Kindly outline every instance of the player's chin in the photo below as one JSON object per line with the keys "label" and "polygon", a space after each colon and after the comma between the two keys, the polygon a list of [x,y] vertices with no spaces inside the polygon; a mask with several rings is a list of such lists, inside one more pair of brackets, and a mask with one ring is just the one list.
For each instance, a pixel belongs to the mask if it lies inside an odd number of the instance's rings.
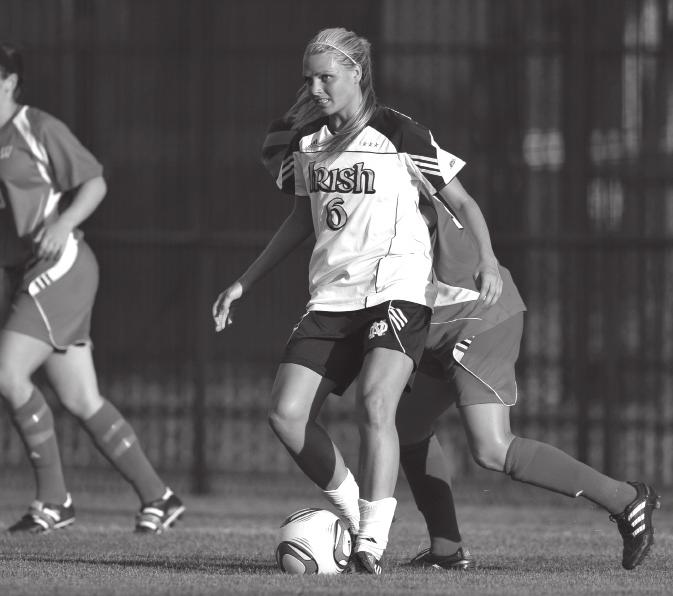
{"label": "player's chin", "polygon": [[335,112],[332,102],[328,101],[325,103],[320,103],[316,102],[316,104],[315,104],[319,111],[323,113],[323,115],[330,115]]}

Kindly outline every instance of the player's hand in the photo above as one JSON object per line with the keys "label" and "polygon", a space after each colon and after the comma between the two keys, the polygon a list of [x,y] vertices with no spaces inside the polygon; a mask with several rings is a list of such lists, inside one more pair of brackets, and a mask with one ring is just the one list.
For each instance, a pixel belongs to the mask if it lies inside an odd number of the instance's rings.
{"label": "player's hand", "polygon": [[35,252],[38,257],[47,261],[54,262],[58,261],[66,244],[68,237],[72,231],[72,226],[65,220],[60,219],[42,226],[38,231],[33,240],[35,248]]}
{"label": "player's hand", "polygon": [[212,313],[215,323],[215,329],[217,333],[221,331],[233,323],[232,312],[232,303],[243,295],[243,288],[240,282],[235,282],[221,293],[219,295],[212,307]]}
{"label": "player's hand", "polygon": [[480,291],[480,298],[486,306],[493,306],[498,300],[502,292],[503,284],[498,265],[497,260],[493,259],[479,261],[480,262],[475,272],[474,277]]}

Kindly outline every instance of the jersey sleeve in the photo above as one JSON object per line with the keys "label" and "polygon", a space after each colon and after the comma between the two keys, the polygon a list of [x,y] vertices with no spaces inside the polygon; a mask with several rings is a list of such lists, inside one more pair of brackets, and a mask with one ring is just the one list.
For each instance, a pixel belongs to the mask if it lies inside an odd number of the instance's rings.
{"label": "jersey sleeve", "polygon": [[442,149],[438,146],[429,130],[415,122],[409,121],[405,127],[402,137],[400,152],[407,156],[407,165],[413,178],[417,179],[426,192],[430,195],[434,195],[450,182],[464,166],[465,162],[456,156]]}
{"label": "jersey sleeve", "polygon": [[64,123],[54,117],[48,117],[42,120],[40,128],[40,139],[46,149],[54,185],[58,191],[64,192],[77,187],[89,180],[102,175],[103,167],[98,161],[79,141]]}
{"label": "jersey sleeve", "polygon": [[274,180],[279,189],[287,194],[303,196],[307,195],[304,177],[299,164],[295,164],[295,153],[298,148],[299,133],[293,129],[287,121],[281,119],[272,122],[267,132],[262,149],[262,163]]}

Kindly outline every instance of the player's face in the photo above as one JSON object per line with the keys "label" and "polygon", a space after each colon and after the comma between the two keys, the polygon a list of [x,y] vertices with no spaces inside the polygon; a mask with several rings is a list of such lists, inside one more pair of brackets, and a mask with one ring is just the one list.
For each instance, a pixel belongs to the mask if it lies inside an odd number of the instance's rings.
{"label": "player's face", "polygon": [[13,101],[14,95],[14,91],[16,87],[17,81],[17,76],[14,74],[10,74],[6,76],[3,75],[2,71],[0,71],[0,100],[3,104],[8,103]]}
{"label": "player's face", "polygon": [[309,94],[321,111],[330,118],[337,127],[355,113],[362,99],[362,94],[360,88],[360,67],[344,68],[329,52],[306,57],[304,65],[304,78]]}

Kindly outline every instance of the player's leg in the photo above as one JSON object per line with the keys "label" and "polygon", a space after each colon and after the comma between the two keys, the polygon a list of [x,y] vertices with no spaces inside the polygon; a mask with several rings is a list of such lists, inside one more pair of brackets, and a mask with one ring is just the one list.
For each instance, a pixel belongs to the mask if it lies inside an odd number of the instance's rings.
{"label": "player's leg", "polygon": [[336,384],[307,367],[290,363],[281,363],[272,388],[272,406],[268,416],[270,426],[303,472],[324,491],[336,488],[345,477],[343,460],[338,449],[331,440],[325,429],[317,421],[317,417],[328,395]]}
{"label": "player's leg", "polygon": [[397,502],[393,495],[399,468],[399,441],[395,424],[397,404],[413,369],[413,361],[404,353],[383,348],[374,348],[367,353],[356,385],[356,413],[360,437],[359,464],[360,494],[360,529],[355,548],[356,555],[372,555],[364,560],[365,570],[371,573],[380,573],[379,562],[387,546],[389,532]]}
{"label": "player's leg", "polygon": [[10,531],[42,532],[57,527],[64,527],[74,521],[64,480],[58,445],[55,432],[53,415],[41,392],[31,381],[31,376],[52,352],[51,346],[35,338],[12,331],[0,331],[0,392],[26,450],[36,480],[36,499],[25,516],[11,527]]}
{"label": "player's leg", "polygon": [[367,310],[363,337],[364,357],[356,387],[356,413],[360,438],[359,460],[360,500],[360,530],[354,550],[355,554],[351,570],[381,574],[379,562],[387,546],[389,533],[397,502],[393,495],[399,469],[399,440],[395,423],[396,411],[402,393],[408,385],[411,374],[420,361],[428,332],[431,310],[424,306],[400,300],[387,302]]}
{"label": "player's leg", "polygon": [[[572,497],[582,496],[605,508],[618,523],[624,539],[624,567],[631,568],[639,564],[651,546],[653,533],[651,522],[652,509],[658,506],[658,497],[650,487],[642,483],[631,483],[615,480],[580,462],[564,452],[546,443],[515,436],[510,431],[509,408],[505,403],[514,403],[506,388],[512,385],[506,380],[513,376],[513,366],[522,327],[522,316],[512,318],[473,338],[461,363],[467,363],[467,370],[457,366],[455,372],[457,385],[473,386],[469,399],[461,401],[460,411],[474,460],[484,468],[506,472],[511,478]],[[494,387],[505,387],[503,394],[487,403]],[[474,386],[474,378],[488,379],[480,388]],[[631,515],[632,510],[643,510],[643,518]]]}
{"label": "player's leg", "polygon": [[404,471],[417,507],[424,517],[430,539],[430,546],[411,560],[413,565],[449,569],[473,569],[476,563],[463,545],[458,525],[451,485],[452,475],[451,463],[434,433],[435,422],[453,402],[447,394],[447,382],[417,373],[412,393],[403,393],[397,412],[397,426],[400,443],[400,462]]}
{"label": "player's leg", "polygon": [[114,406],[100,394],[90,344],[69,346],[66,352],[54,352],[47,360],[44,367],[48,378],[64,407],[78,419],[99,450],[132,486],[138,495],[142,505],[137,518],[136,531],[157,533],[171,526],[184,513],[184,506],[158,475],[146,456],[130,424]]}
{"label": "player's leg", "polygon": [[489,403],[461,407],[460,411],[473,457],[478,464],[487,469],[504,472],[514,479],[572,497],[582,496],[603,507],[610,513],[619,513],[636,497],[636,490],[628,483],[615,480],[597,471],[553,446],[539,441],[515,436],[511,433],[509,419],[509,408],[500,404]]}
{"label": "player's leg", "polygon": [[583,497],[599,505],[611,513],[610,518],[617,522],[624,541],[623,566],[628,569],[635,568],[644,558],[653,543],[652,510],[659,507],[659,497],[648,484],[618,481],[603,474],[549,444],[525,438],[513,436],[509,430],[509,411],[505,406],[494,404],[478,404],[461,408],[461,412],[475,461],[485,468],[504,472],[514,479],[572,497]]}
{"label": "player's leg", "polygon": [[325,496],[336,508],[339,513],[347,522],[352,533],[357,534],[359,527],[358,486],[352,474],[348,469],[339,450],[317,418],[326,398],[337,387],[337,383],[302,365],[286,362],[280,364],[272,391],[272,405],[269,415],[269,424],[298,466],[323,492]]}
{"label": "player's leg", "polygon": [[359,488],[351,472],[347,469],[341,454],[317,419],[318,414],[327,396],[331,393],[341,396],[357,374],[361,364],[362,344],[358,333],[361,311],[349,312],[310,311],[304,315],[294,329],[283,354],[273,389],[273,404],[269,416],[269,424],[302,470],[322,489],[323,493],[347,522],[352,533],[357,535],[360,518],[358,502]]}

